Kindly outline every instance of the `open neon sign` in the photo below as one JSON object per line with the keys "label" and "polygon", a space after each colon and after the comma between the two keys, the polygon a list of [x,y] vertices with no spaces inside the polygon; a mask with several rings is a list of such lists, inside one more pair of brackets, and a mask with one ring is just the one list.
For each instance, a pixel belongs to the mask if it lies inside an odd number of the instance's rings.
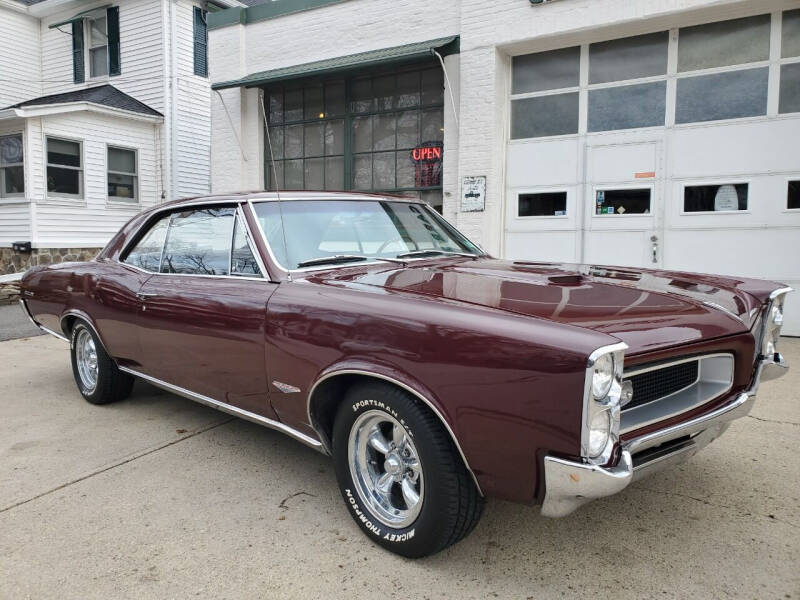
{"label": "open neon sign", "polygon": [[412,149],[410,155],[415,167],[415,187],[420,188],[433,187],[437,187],[441,186],[442,163],[443,149],[441,142],[427,142]]}
{"label": "open neon sign", "polygon": [[416,162],[441,161],[442,157],[442,146],[421,146],[412,149],[411,154],[412,159]]}

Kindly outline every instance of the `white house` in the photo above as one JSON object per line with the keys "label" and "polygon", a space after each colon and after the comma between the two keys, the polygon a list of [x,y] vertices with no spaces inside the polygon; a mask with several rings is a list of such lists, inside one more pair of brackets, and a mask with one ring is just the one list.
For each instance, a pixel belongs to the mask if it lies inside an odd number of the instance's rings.
{"label": "white house", "polygon": [[0,0],[0,273],[17,271],[37,262],[60,261],[62,256],[91,257],[135,212],[163,200],[209,192],[210,104],[207,52],[207,12],[243,4],[233,0],[106,0]]}
{"label": "white house", "polygon": [[[420,195],[439,207],[449,220],[495,255],[515,259],[625,265],[770,278],[800,288],[800,156],[800,2],[796,0],[356,0],[279,0],[258,6],[228,9],[209,16],[209,31],[212,96],[212,191],[233,191],[266,187],[377,190]],[[785,333],[800,335],[800,291],[787,299]]]}

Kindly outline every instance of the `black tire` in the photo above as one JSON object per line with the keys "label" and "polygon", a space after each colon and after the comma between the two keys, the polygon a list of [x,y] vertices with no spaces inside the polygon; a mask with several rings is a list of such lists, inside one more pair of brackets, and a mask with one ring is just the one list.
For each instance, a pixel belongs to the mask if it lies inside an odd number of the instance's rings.
{"label": "black tire", "polygon": [[[357,384],[350,388],[338,410],[334,426],[332,445],[335,469],[342,496],[352,517],[368,538],[394,553],[411,558],[416,558],[434,554],[461,540],[471,532],[479,520],[485,503],[449,434],[439,420],[427,406],[399,388],[379,381],[370,381]],[[366,501],[352,475],[349,442],[355,424],[373,414],[380,418],[374,411],[383,412],[401,424],[412,441],[422,467],[424,490],[421,501],[422,505],[414,521],[397,529],[383,521]]]}
{"label": "black tire", "polygon": [[[82,320],[78,320],[74,324],[70,333],[71,364],[74,377],[78,388],[82,395],[88,402],[98,405],[105,404],[121,400],[130,395],[134,381],[133,377],[120,371],[113,360],[109,357],[93,329]],[[93,341],[96,354],[97,370],[96,384],[93,388],[85,383],[78,369],[77,347],[78,341],[84,335],[89,335]]]}

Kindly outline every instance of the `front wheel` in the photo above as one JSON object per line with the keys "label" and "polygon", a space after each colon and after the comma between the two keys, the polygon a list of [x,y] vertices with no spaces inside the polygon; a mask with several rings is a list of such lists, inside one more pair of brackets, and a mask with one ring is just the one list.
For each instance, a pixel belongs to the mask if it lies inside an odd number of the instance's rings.
{"label": "front wheel", "polygon": [[74,377],[79,390],[85,399],[92,404],[104,404],[123,399],[130,394],[134,381],[133,377],[120,371],[112,359],[106,352],[93,330],[84,321],[78,320],[71,330],[71,362]]}
{"label": "front wheel", "polygon": [[483,506],[483,500],[449,435],[435,415],[425,406],[401,389],[378,381],[359,384],[350,389],[338,411],[334,427],[333,446],[335,469],[343,497],[352,517],[368,537],[393,552],[408,557],[420,557],[435,553],[455,543],[470,533],[479,520]]}

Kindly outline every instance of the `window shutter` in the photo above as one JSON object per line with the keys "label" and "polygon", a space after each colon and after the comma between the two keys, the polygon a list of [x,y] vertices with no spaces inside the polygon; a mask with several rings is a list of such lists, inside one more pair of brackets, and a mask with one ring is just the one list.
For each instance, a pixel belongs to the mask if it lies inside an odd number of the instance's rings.
{"label": "window shutter", "polygon": [[83,83],[85,79],[84,46],[84,25],[83,20],[78,20],[72,22],[72,42],[73,64],[73,79],[75,83]]}
{"label": "window shutter", "polygon": [[112,76],[120,75],[121,71],[120,40],[119,15],[119,7],[109,7],[107,11],[108,57],[109,55],[109,75]]}
{"label": "window shutter", "polygon": [[198,7],[194,7],[194,74],[205,77],[208,75],[207,50],[207,35],[206,12]]}

